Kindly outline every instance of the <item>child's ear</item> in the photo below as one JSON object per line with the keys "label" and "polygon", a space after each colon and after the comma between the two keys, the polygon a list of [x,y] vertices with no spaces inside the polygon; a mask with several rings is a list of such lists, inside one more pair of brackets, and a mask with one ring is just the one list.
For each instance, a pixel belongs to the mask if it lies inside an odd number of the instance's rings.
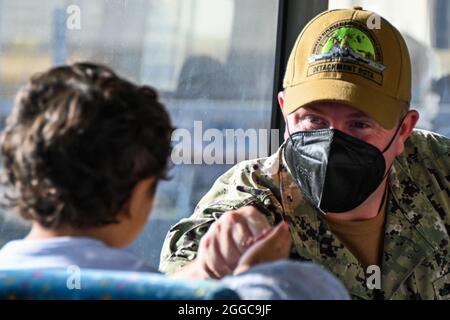
{"label": "child's ear", "polygon": [[123,217],[130,219],[137,215],[141,214],[146,213],[150,210],[149,206],[153,199],[154,195],[153,191],[156,183],[156,179],[152,177],[152,178],[143,179],[136,184],[133,189],[121,212]]}

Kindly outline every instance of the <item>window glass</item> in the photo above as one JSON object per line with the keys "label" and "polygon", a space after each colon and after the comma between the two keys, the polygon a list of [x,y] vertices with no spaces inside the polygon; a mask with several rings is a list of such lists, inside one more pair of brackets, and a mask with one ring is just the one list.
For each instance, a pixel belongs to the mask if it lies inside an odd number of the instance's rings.
{"label": "window glass", "polygon": [[450,64],[449,29],[450,3],[446,0],[398,0],[394,1],[384,0],[373,1],[361,0],[329,0],[329,9],[344,8],[350,8],[356,5],[361,6],[365,9],[373,11],[384,17],[394,25],[403,34],[409,50],[412,64],[412,108],[419,111],[420,117],[417,127],[433,131],[450,137]]}
{"label": "window glass", "polygon": [[[172,117],[174,125],[178,130],[173,143],[179,157],[175,157],[176,164],[171,171],[172,181],[159,183],[153,214],[141,235],[130,247],[154,266],[158,266],[160,249],[169,227],[181,218],[191,215],[196,204],[212,185],[216,178],[240,160],[268,155],[271,150],[267,150],[272,100],[276,39],[278,0],[164,0],[80,1],[46,0],[38,1],[16,0],[0,0],[0,121],[3,129],[5,116],[9,113],[16,92],[34,72],[42,71],[53,65],[74,61],[89,60],[104,63],[114,68],[118,73],[135,81],[151,85],[157,88]],[[0,246],[9,240],[23,236],[30,226],[11,212],[2,212],[0,216]],[[212,144],[224,146],[222,153],[212,152]]]}

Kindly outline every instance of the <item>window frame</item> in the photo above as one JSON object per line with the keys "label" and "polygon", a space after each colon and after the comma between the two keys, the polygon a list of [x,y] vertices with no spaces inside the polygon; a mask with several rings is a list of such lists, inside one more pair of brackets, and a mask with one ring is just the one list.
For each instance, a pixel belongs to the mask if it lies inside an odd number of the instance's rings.
{"label": "window frame", "polygon": [[283,91],[283,79],[287,63],[290,53],[299,34],[306,24],[314,17],[318,14],[328,9],[328,0],[301,1],[295,0],[279,0],[278,16],[277,21],[277,35],[276,44],[274,77],[273,86],[273,95],[271,121],[271,129],[280,129],[279,142],[269,140],[269,150],[272,150],[273,144],[278,143],[280,146],[284,141],[284,131],[285,127],[284,118],[278,104],[278,92]]}

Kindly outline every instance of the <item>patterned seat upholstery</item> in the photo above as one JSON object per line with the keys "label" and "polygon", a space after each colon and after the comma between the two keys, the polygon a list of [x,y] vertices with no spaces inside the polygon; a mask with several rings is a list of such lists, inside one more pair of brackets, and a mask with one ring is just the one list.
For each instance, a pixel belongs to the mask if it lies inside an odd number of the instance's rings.
{"label": "patterned seat upholstery", "polygon": [[162,274],[138,272],[111,271],[88,269],[83,269],[79,272],[79,276],[66,270],[56,269],[39,270],[31,269],[16,269],[14,270],[0,270],[0,299],[84,299],[88,300],[107,299],[181,300],[239,299],[238,295],[232,290],[213,280],[203,281],[192,281],[166,278]]}

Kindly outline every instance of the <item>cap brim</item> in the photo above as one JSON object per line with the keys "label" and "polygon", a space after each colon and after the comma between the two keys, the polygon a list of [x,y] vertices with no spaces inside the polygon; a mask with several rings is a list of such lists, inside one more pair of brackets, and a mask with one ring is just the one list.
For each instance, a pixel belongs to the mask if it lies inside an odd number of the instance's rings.
{"label": "cap brim", "polygon": [[399,119],[402,107],[402,102],[373,89],[342,80],[330,79],[319,79],[310,81],[284,89],[284,110],[288,115],[298,109],[314,102],[327,101],[337,102],[349,105],[367,114],[386,129],[391,129],[395,127]]}

